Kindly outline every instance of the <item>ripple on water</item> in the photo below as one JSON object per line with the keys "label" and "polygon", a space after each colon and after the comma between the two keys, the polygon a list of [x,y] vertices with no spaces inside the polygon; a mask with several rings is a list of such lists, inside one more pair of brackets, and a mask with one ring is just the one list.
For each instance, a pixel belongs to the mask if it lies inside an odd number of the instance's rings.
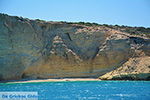
{"label": "ripple on water", "polygon": [[43,99],[46,100],[50,100],[48,99],[55,100],[117,100],[121,99],[126,100],[132,99],[133,100],[149,100],[150,98],[150,82],[140,81],[98,81],[96,82],[49,82],[37,83],[13,84],[0,84],[0,91],[33,91],[38,92],[39,96],[39,100]]}

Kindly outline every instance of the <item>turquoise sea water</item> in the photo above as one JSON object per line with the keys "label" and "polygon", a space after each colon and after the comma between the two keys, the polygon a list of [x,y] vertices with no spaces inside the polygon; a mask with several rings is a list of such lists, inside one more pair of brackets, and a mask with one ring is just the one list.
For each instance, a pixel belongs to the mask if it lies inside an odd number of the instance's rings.
{"label": "turquoise sea water", "polygon": [[27,92],[31,91],[34,92],[38,92],[39,98],[38,96],[38,100],[150,100],[150,82],[148,81],[91,81],[93,82],[81,81],[83,82],[77,81],[79,82],[50,82],[32,83],[15,83],[11,84],[5,83],[0,83],[0,92],[8,91],[11,92],[13,91],[18,92],[18,91],[23,92]]}

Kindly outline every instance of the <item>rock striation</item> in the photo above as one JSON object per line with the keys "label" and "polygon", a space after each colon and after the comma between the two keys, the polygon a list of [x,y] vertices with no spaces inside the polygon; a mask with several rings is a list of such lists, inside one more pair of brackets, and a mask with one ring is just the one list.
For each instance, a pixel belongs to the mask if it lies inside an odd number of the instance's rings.
{"label": "rock striation", "polygon": [[[32,20],[25,18],[14,16],[9,16],[5,14],[0,14],[0,80],[7,80],[26,79],[59,78],[70,78],[77,77],[84,78],[88,77],[97,78],[107,73],[116,70],[113,73],[121,75],[123,73],[131,74],[135,72],[137,74],[147,73],[146,79],[150,76],[150,58],[149,60],[150,52],[150,38],[139,35],[132,35],[122,31],[101,25],[86,26],[86,25],[73,24],[62,22],[47,22],[40,20]],[[112,79],[112,75],[107,74],[108,77],[105,77],[105,79]]]}

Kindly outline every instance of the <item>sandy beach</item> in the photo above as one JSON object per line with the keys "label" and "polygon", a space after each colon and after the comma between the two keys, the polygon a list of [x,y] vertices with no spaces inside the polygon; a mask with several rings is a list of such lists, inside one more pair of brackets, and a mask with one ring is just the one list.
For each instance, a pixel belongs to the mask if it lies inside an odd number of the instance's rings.
{"label": "sandy beach", "polygon": [[100,81],[100,79],[88,78],[66,78],[62,79],[43,79],[29,80],[20,80],[6,81],[1,82],[3,83],[29,83],[42,82],[59,82],[72,81]]}

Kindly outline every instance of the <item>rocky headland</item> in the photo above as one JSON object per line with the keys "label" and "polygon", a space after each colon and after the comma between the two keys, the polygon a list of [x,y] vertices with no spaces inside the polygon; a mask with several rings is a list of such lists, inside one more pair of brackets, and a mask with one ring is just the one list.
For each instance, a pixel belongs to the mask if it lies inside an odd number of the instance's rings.
{"label": "rocky headland", "polygon": [[8,80],[31,79],[59,78],[98,78],[106,80],[150,80],[150,28],[138,27],[132,27],[122,26],[114,25],[116,26],[108,25],[101,25],[94,23],[86,23],[82,22],[78,23],[62,22],[57,22],[38,20],[32,20],[25,18],[15,16],[11,16],[4,14],[0,14],[0,80]]}

